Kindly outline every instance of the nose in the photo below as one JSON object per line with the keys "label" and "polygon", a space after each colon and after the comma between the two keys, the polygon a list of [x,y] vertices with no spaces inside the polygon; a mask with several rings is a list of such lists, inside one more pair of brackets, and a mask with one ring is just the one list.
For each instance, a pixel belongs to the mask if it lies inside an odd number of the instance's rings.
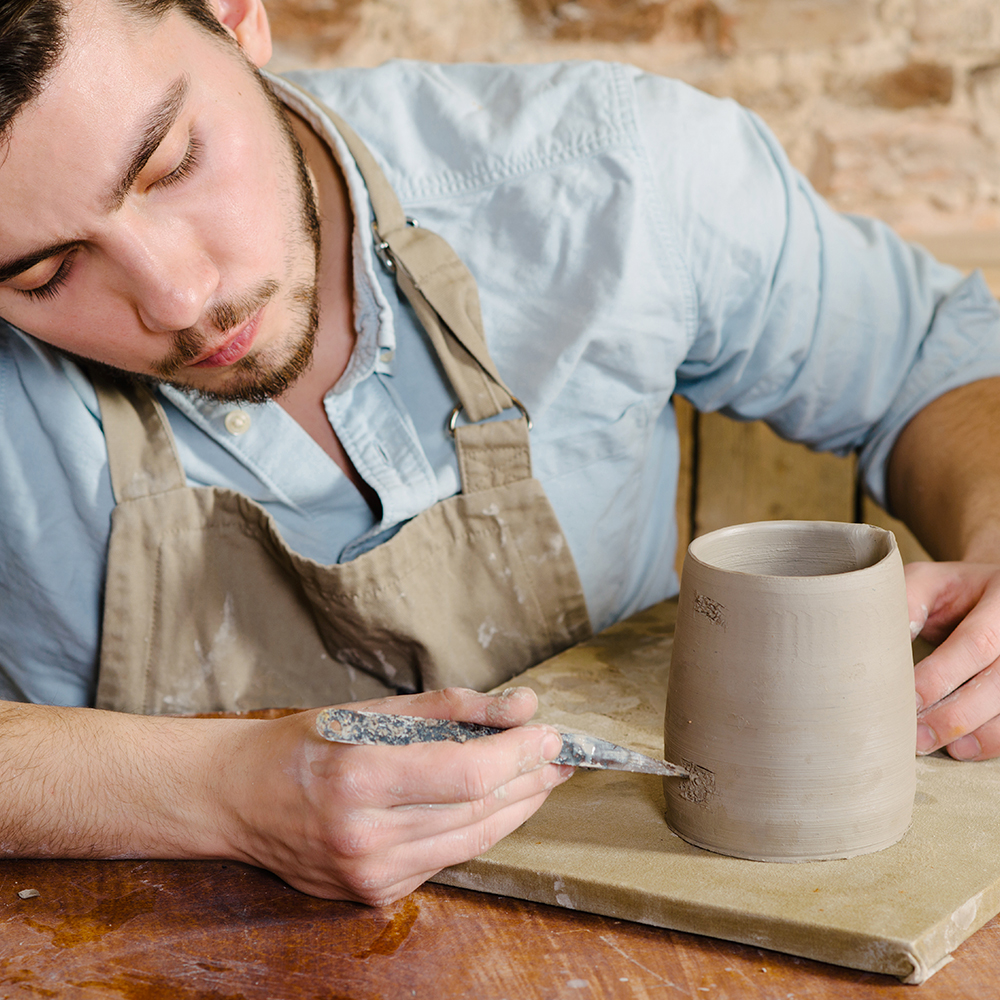
{"label": "nose", "polygon": [[139,222],[122,231],[119,251],[127,288],[143,327],[153,332],[174,332],[195,326],[204,315],[206,304],[219,285],[219,273],[214,263],[190,230],[180,226],[154,226]]}

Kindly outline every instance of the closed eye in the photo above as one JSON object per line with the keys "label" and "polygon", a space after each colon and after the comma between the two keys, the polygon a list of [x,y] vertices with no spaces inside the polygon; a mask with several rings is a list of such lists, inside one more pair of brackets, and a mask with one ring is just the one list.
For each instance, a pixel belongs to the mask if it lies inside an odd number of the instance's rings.
{"label": "closed eye", "polygon": [[[54,299],[68,279],[72,268],[75,251],[71,251],[64,257],[56,271],[48,281],[38,287],[27,289],[15,289],[20,293],[33,300],[38,301]],[[181,182],[192,173],[198,164],[202,146],[199,140],[192,136],[181,161],[171,172],[154,182],[153,187],[168,187]]]}
{"label": "closed eye", "polygon": [[76,251],[72,251],[64,257],[58,269],[46,283],[35,288],[25,289],[17,289],[18,292],[34,300],[45,300],[54,298],[68,279],[72,266]]}
{"label": "closed eye", "polygon": [[153,187],[168,187],[181,182],[191,174],[197,166],[202,148],[200,141],[192,136],[189,141],[186,151],[180,163],[168,174],[154,182]]}

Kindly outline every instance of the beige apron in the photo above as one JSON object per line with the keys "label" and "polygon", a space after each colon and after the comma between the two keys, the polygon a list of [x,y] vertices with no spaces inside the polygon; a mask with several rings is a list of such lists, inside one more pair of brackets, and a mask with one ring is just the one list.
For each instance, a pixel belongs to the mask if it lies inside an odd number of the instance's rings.
{"label": "beige apron", "polygon": [[[151,392],[142,387],[120,388],[95,377],[108,451],[114,496],[96,705],[103,708],[150,714],[318,705],[457,684],[486,689],[590,635],[590,621],[573,559],[542,485],[531,476],[527,416],[503,383],[486,349],[477,290],[472,276],[443,239],[409,223],[375,161],[349,128],[332,115],[357,161],[371,195],[379,248],[430,337],[469,423],[453,427],[463,490],[410,520],[388,541],[351,562],[325,567],[288,549],[269,514],[242,494],[220,488],[188,488],[165,413]],[[482,422],[513,406],[521,409],[520,419]]]}

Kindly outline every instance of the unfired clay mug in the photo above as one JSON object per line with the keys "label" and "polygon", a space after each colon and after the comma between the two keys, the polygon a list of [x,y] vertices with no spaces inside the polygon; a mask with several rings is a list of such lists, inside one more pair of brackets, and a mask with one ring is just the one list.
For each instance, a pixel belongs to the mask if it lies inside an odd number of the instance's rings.
{"label": "unfired clay mug", "polygon": [[892,533],[869,525],[829,522],[777,521],[733,526],[704,535],[691,543],[684,563],[665,718],[665,757],[692,769],[693,779],[664,779],[667,823],[683,840],[715,852],[754,860],[799,861],[843,858],[883,849],[898,841],[910,826],[915,787],[915,709],[912,657],[902,562]]}

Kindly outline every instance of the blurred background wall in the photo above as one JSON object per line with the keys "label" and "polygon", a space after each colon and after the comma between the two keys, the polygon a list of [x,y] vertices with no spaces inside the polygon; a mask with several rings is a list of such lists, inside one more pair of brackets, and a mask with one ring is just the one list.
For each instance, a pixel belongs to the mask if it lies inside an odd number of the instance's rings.
{"label": "blurred background wall", "polygon": [[715,95],[733,97],[757,111],[776,132],[796,164],[837,208],[880,216],[908,235],[996,230],[1000,216],[1000,4],[995,0],[544,0],[267,0],[276,46],[272,68],[278,71],[303,66],[374,65],[390,58],[526,62],[597,57],[625,61],[687,81]]}

